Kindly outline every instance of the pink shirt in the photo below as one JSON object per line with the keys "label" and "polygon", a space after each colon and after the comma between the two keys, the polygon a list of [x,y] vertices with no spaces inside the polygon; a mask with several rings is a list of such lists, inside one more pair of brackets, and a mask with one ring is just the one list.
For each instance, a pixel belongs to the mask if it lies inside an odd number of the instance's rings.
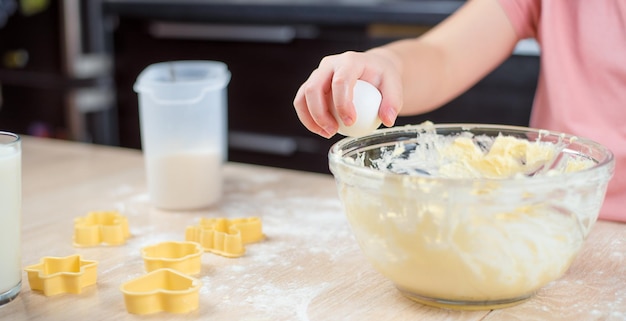
{"label": "pink shirt", "polygon": [[615,173],[609,185],[606,198],[600,214],[600,219],[626,221],[626,0],[499,0],[520,39],[535,38],[540,45],[541,51],[540,75],[531,118],[531,127],[554,130],[592,139],[610,148],[616,157]]}

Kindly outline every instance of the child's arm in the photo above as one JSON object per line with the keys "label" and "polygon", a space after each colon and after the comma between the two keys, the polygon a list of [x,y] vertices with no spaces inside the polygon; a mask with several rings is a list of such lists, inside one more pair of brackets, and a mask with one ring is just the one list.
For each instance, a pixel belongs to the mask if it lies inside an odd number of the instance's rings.
{"label": "child's arm", "polygon": [[368,81],[381,91],[383,98],[379,115],[385,126],[392,126],[398,114],[404,115],[424,113],[440,106],[466,90],[504,61],[511,53],[518,39],[512,26],[497,0],[471,0],[447,19],[419,38],[397,41],[384,46],[372,49],[364,53],[351,52],[325,57],[298,91],[294,100],[294,106],[301,121],[308,129],[325,137],[336,134],[337,124],[330,110],[335,109],[346,125],[351,125],[356,116],[352,102],[352,89],[357,79]]}

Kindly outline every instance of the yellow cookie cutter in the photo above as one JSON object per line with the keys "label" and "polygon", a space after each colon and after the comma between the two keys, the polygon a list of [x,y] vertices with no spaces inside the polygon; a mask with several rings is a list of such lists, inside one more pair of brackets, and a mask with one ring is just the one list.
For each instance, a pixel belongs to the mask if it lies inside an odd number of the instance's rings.
{"label": "yellow cookie cutter", "polygon": [[260,217],[250,217],[248,218],[227,219],[225,218],[201,218],[199,224],[195,226],[187,226],[185,233],[185,240],[190,241],[197,242],[201,244],[205,251],[228,257],[240,257],[245,253],[245,249],[244,245],[262,240],[265,236],[262,232],[262,225]]}
{"label": "yellow cookie cutter", "polygon": [[162,268],[170,268],[186,274],[196,274],[200,272],[201,268],[201,256],[204,252],[202,246],[195,242],[183,242],[167,241],[144,247],[141,251],[145,266],[146,271],[149,272]]}
{"label": "yellow cookie cutter", "polygon": [[74,223],[74,246],[80,247],[95,246],[102,244],[111,245],[123,245],[130,236],[127,218],[115,211],[101,211],[99,212],[89,212],[86,216],[75,218]]}
{"label": "yellow cookie cutter", "polygon": [[83,288],[96,283],[97,277],[97,261],[83,260],[80,255],[72,255],[65,257],[45,257],[40,260],[40,263],[25,267],[31,289],[35,291],[41,291],[44,295],[49,296],[65,293],[71,293],[80,294]]}
{"label": "yellow cookie cutter", "polygon": [[142,276],[122,284],[120,288],[124,295],[124,299],[126,308],[129,313],[138,314],[149,314],[164,311],[172,313],[185,313],[197,309],[199,304],[199,290],[203,282],[173,269],[165,268],[153,271]]}

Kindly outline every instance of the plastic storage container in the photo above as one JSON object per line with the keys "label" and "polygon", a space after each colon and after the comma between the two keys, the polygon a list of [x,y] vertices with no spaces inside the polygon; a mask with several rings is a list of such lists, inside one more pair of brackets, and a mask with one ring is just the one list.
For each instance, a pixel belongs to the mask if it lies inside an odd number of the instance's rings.
{"label": "plastic storage container", "polygon": [[138,93],[142,148],[145,158],[148,189],[152,204],[159,208],[169,210],[189,210],[211,206],[220,199],[222,192],[222,164],[227,158],[227,87],[231,76],[226,64],[215,61],[172,61],[150,65],[140,73],[133,89]]}

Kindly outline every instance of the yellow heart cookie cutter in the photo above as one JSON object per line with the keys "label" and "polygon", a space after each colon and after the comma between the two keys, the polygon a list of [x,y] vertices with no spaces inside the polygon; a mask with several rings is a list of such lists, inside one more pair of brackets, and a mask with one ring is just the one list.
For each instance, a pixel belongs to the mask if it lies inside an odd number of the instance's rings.
{"label": "yellow heart cookie cutter", "polygon": [[123,293],[126,308],[129,313],[136,314],[150,314],[163,311],[173,313],[186,313],[197,309],[199,305],[199,290],[202,285],[201,281],[175,270],[167,268],[155,270],[121,285],[120,289]]}

